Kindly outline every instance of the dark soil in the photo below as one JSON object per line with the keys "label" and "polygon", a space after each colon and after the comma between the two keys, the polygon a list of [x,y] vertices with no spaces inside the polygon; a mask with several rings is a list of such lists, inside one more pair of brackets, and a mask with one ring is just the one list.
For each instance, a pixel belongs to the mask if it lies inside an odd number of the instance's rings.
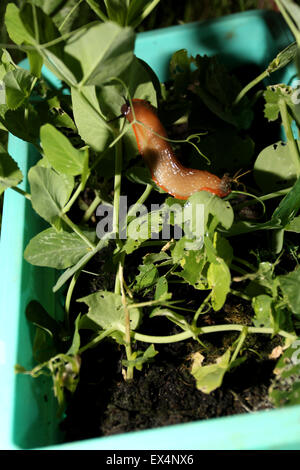
{"label": "dark soil", "polygon": [[[205,347],[193,340],[164,345],[154,345],[159,354],[141,371],[135,371],[134,381],[126,382],[122,375],[122,360],[125,359],[124,348],[109,339],[83,354],[79,385],[74,395],[69,396],[69,404],[61,426],[65,433],[66,441],[70,441],[90,438],[211,418],[251,412],[272,407],[268,399],[268,390],[276,362],[267,357],[278,343],[278,339],[270,340],[270,336],[260,335],[248,335],[242,356],[246,359],[243,363],[226,374],[221,388],[207,395],[196,389],[194,379],[190,372],[192,354],[199,350],[205,357],[205,363],[212,363],[234,342],[239,333],[211,334],[202,337]],[[201,323],[207,325],[218,323],[230,323],[251,324],[249,309],[246,304],[230,296],[222,312],[203,315]],[[154,335],[175,334],[181,330],[164,318],[148,319],[146,313],[139,331]],[[80,291],[76,292],[75,298],[103,288],[104,279],[108,284],[114,279],[107,273],[101,279],[86,275],[85,281],[78,284]],[[198,297],[193,300],[188,286],[182,285],[184,290],[180,293],[180,298],[191,299],[186,304],[199,301]],[[93,265],[89,269],[98,269],[103,265],[100,256],[93,260]],[[133,346],[138,349],[145,349],[149,344],[137,343]]]}
{"label": "dark soil", "polygon": [[120,362],[120,352],[114,343],[109,341],[93,351],[86,352],[82,364],[80,384],[70,401],[62,427],[66,434],[66,440],[69,441],[145,429],[186,422],[255,411],[271,407],[268,398],[268,388],[274,367],[274,360],[258,361],[253,357],[226,375],[222,387],[208,395],[197,390],[192,376],[189,371],[190,361],[186,359],[182,363],[182,358],[187,352],[191,353],[195,348],[195,342],[178,343],[160,348],[154,362],[142,372],[136,372],[133,382],[125,382],[122,376]]}

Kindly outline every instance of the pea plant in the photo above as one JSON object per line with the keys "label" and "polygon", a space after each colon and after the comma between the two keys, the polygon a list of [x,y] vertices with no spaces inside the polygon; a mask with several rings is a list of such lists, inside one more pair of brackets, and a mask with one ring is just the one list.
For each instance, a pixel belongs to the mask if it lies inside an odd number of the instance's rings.
{"label": "pea plant", "polygon": [[[190,56],[186,50],[175,51],[170,63],[170,83],[161,83],[148,65],[134,55],[135,29],[159,1],[104,1],[102,9],[99,2],[85,0],[99,19],[70,31],[66,26],[77,6],[64,18],[53,15],[49,3],[34,0],[24,2],[21,8],[9,2],[5,15],[6,28],[14,47],[26,53],[28,67],[15,64],[7,46],[2,48],[0,78],[5,85],[6,103],[0,105],[0,125],[12,134],[30,143],[37,156],[36,164],[28,170],[29,193],[18,187],[24,176],[11,156],[1,145],[0,193],[10,188],[29,200],[33,209],[49,226],[31,239],[24,252],[25,260],[34,265],[55,268],[58,274],[53,290],[58,295],[64,292],[64,319],[55,320],[38,301],[32,300],[26,308],[27,319],[37,326],[33,352],[38,364],[29,372],[18,364],[15,370],[36,377],[44,373],[52,376],[55,394],[62,409],[65,404],[65,390],[74,391],[80,379],[80,367],[85,351],[110,338],[123,347],[127,358],[122,361],[124,380],[131,380],[144,366],[148,367],[158,353],[156,345],[194,339],[198,349],[190,361],[196,388],[207,394],[221,385],[225,374],[242,363],[248,353],[247,340],[251,334],[280,338],[280,364],[270,395],[275,404],[299,402],[300,367],[290,360],[297,342],[300,306],[299,288],[300,276],[298,246],[293,235],[300,232],[300,148],[296,132],[300,123],[297,94],[293,88],[283,84],[263,85],[263,80],[298,58],[300,32],[300,9],[290,0],[276,1],[297,40],[277,55],[264,72],[245,86],[214,57]],[[177,150],[184,152],[191,166],[220,173],[224,167],[233,175],[239,169],[251,171],[246,188],[238,184],[224,200],[206,190],[192,194],[187,201],[173,198],[156,185],[138,154],[133,124],[118,118],[125,98],[132,105],[132,99],[146,100],[159,109]],[[88,271],[90,262],[98,253],[107,251],[114,287],[102,289],[80,298],[74,298],[82,273]],[[251,136],[251,129],[257,117],[257,103],[264,98],[264,118],[270,125],[276,122],[283,127],[286,138],[261,149]],[[206,337],[211,333],[237,332],[231,343],[213,363],[205,363]],[[219,315],[229,297],[242,299],[251,314],[239,322],[219,322]],[[164,317],[171,327],[168,335],[155,336],[143,329],[143,319]],[[105,207],[112,215],[105,232],[93,220],[98,207]],[[269,234],[271,247],[264,253],[252,245],[253,234]],[[200,302],[189,309],[180,294],[182,286],[187,286]],[[130,208],[124,215],[122,200],[130,188]],[[86,189],[92,192],[93,200],[88,205],[81,199]],[[198,217],[192,217],[201,206],[202,233],[198,233]],[[173,232],[181,230],[181,237],[166,236],[166,224]],[[57,87],[49,79],[49,72],[60,81]],[[82,306],[81,313],[74,315],[74,304]],[[209,314],[213,324],[207,325],[202,319]],[[242,217],[249,210],[254,217]]]}

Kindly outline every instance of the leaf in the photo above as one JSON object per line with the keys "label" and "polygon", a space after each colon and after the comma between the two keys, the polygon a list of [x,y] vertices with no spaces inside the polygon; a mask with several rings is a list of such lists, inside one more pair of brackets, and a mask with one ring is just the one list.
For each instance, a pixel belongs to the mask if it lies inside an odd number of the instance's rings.
{"label": "leaf", "polygon": [[[176,271],[175,274],[183,278],[187,282],[192,285],[197,289],[203,289],[203,284],[206,285],[205,278],[202,273],[207,260],[204,250],[189,250],[181,252],[179,256],[176,253],[176,249],[172,251],[172,257],[175,250],[175,254],[174,262],[176,262],[175,260],[180,261],[180,264],[183,269],[180,271]],[[187,241],[183,238],[175,245],[180,245]]]}
{"label": "leaf", "polygon": [[[259,187],[266,193],[292,186],[297,178],[295,165],[292,156],[292,143],[288,141],[287,143],[280,141],[263,149],[258,156],[254,165],[254,178]],[[300,141],[297,141],[298,147],[300,151]]]}
{"label": "leaf", "polygon": [[141,371],[145,363],[147,363],[151,361],[158,353],[155,349],[153,344],[146,349],[146,351],[136,351],[132,353],[132,356],[130,360],[124,360],[123,359],[122,364],[127,367],[134,367],[138,370]]}
{"label": "leaf", "polygon": [[215,311],[219,311],[223,306],[226,300],[227,295],[230,291],[231,278],[230,271],[225,261],[221,258],[217,258],[217,261],[210,264],[208,268],[207,275],[208,286],[212,289],[212,293],[211,298],[212,306]]}
{"label": "leaf", "polygon": [[300,216],[294,218],[286,225],[285,225],[284,229],[287,231],[295,232],[296,233],[300,233]]}
{"label": "leaf", "polygon": [[[220,174],[227,172],[233,173],[242,168],[247,168],[251,162],[254,152],[255,143],[249,136],[240,136],[238,132],[235,128],[225,129],[217,129],[202,137],[200,141],[197,145],[200,150],[210,161],[215,173]],[[207,166],[197,155],[191,163],[191,167],[207,170]],[[225,155],[230,155],[230,158],[224,158]]]}
{"label": "leaf", "polygon": [[53,228],[48,228],[31,239],[25,250],[24,254],[25,260],[34,265],[51,267],[58,269],[65,269],[76,264],[84,255],[90,252],[90,248],[76,233],[63,231],[58,232]]}
{"label": "leaf", "polygon": [[28,321],[29,321],[38,327],[44,330],[51,336],[55,339],[58,339],[60,327],[59,323],[51,316],[48,313],[40,303],[40,302],[33,300],[29,302],[26,308],[26,317]]}
{"label": "leaf", "polygon": [[83,174],[85,165],[85,152],[77,149],[73,147],[69,139],[56,129],[50,124],[45,124],[41,129],[41,143],[46,157],[54,169],[60,173],[63,173],[74,176]]}
{"label": "leaf", "polygon": [[127,24],[135,28],[149,15],[159,2],[161,0],[132,0],[129,5],[127,16]]}
{"label": "leaf", "polygon": [[283,198],[278,206],[273,213],[271,221],[279,220],[284,227],[295,215],[298,211],[300,207],[300,177],[294,185],[287,195]]}
{"label": "leaf", "polygon": [[243,104],[235,109],[232,105],[242,88],[236,77],[229,73],[227,68],[221,63],[217,57],[210,57],[197,55],[193,62],[194,62],[198,70],[195,72],[197,80],[188,88],[198,96],[208,109],[220,119],[239,128],[243,128],[247,129],[252,121],[253,115],[248,105],[248,100],[244,98],[244,103],[247,103],[247,108]]}
{"label": "leaf", "polygon": [[272,312],[273,304],[273,300],[271,296],[262,294],[252,299],[252,306],[254,310],[255,314],[253,321],[254,326],[259,327],[273,327],[274,325]]}
{"label": "leaf", "polygon": [[61,211],[69,199],[72,189],[71,187],[68,187],[63,177],[50,168],[46,168],[36,165],[29,170],[28,175],[31,191],[31,200],[34,210],[43,218],[58,229],[61,228]]}
{"label": "leaf", "polygon": [[[103,23],[97,23],[84,30],[74,34],[65,46],[65,53],[67,54],[66,65],[70,67],[78,82],[81,82],[81,86],[102,85],[113,77],[118,77],[130,64],[133,59],[133,53],[135,36],[132,28],[123,28],[112,22],[107,22]],[[101,44],[105,47],[91,47],[91,44]]]}
{"label": "leaf", "polygon": [[290,63],[291,62],[295,60],[297,53],[298,45],[297,47],[297,42],[293,42],[280,52],[277,55],[270,63],[267,69],[269,73],[275,72],[276,71],[284,67]]}
{"label": "leaf", "polygon": [[26,141],[35,143],[39,137],[39,129],[42,124],[41,120],[42,116],[39,116],[37,111],[32,105],[27,103],[26,106],[24,105],[19,106],[16,110],[12,110],[8,109],[7,105],[0,105],[0,122],[4,125],[7,130],[19,138]]}
{"label": "leaf", "polygon": [[183,315],[181,315],[173,311],[166,308],[155,308],[151,313],[149,317],[152,318],[160,316],[163,316],[167,318],[174,323],[186,331],[191,331],[191,327]]}
{"label": "leaf", "polygon": [[121,26],[125,26],[126,25],[127,13],[127,6],[124,0],[104,0],[104,1],[109,19],[116,22],[117,23]]}
{"label": "leaf", "polygon": [[229,229],[233,225],[234,215],[233,210],[229,202],[222,199],[206,191],[202,191],[192,195],[188,200],[189,203],[197,205],[204,204],[204,227],[206,227],[209,214],[210,214],[217,218],[219,222],[225,229]]}
{"label": "leaf", "polygon": [[12,158],[6,151],[4,147],[0,143],[0,195],[9,187],[13,187],[18,185],[23,179],[23,175],[19,168],[17,164]]}
{"label": "leaf", "polygon": [[289,106],[293,108],[292,97],[293,92],[294,94],[294,89],[290,86],[282,84],[278,84],[276,85],[272,85],[267,88],[263,95],[266,101],[264,110],[264,114],[266,118],[270,121],[275,121],[278,117],[280,113],[279,102],[283,98]]}
{"label": "leaf", "polygon": [[72,343],[68,351],[67,352],[68,355],[74,355],[78,354],[80,346],[81,341],[79,331],[80,322],[81,318],[81,314],[80,314],[76,317],[75,324],[75,328]]}
{"label": "leaf", "polygon": [[101,112],[94,87],[90,86],[88,87],[84,87],[79,91],[75,88],[71,88],[72,103],[75,122],[80,136],[91,148],[98,152],[103,152],[107,147],[112,138],[111,130],[103,121],[104,119]]}
{"label": "leaf", "polygon": [[23,69],[19,68],[18,69],[12,70],[6,73],[6,74],[3,78],[3,82],[5,83],[6,103],[9,109],[15,109],[22,105],[25,101],[29,98],[34,78],[29,72]]}
{"label": "leaf", "polygon": [[158,281],[156,283],[155,296],[155,300],[167,300],[171,298],[172,294],[168,292],[168,282],[166,278],[167,277],[161,276],[163,277],[159,277]]}
{"label": "leaf", "polygon": [[299,267],[285,275],[278,276],[280,286],[285,298],[287,301],[290,308],[294,314],[299,314],[300,310],[300,291],[299,287],[300,281],[300,269]]}
{"label": "leaf", "polygon": [[[115,330],[124,333],[125,329],[125,313],[121,295],[106,291],[100,291],[102,290],[77,300],[79,302],[83,302],[88,305],[89,309],[87,316],[89,319],[98,324],[101,329],[106,330]],[[139,323],[140,317],[140,312],[138,308],[130,308],[130,325],[132,330],[136,329]],[[134,302],[130,299],[126,299],[128,306]]]}
{"label": "leaf", "polygon": [[20,9],[12,3],[8,3],[5,15],[5,24],[9,35],[13,42],[17,44],[25,43],[32,44],[34,39],[25,27],[21,18],[20,13]]}
{"label": "leaf", "polygon": [[229,348],[223,355],[218,358],[215,364],[211,364],[203,366],[202,367],[203,357],[200,353],[195,353],[193,357],[193,361],[192,366],[191,373],[194,377],[196,381],[196,385],[197,389],[207,394],[211,393],[212,391],[221,386],[223,379],[224,375],[229,368],[230,354]]}
{"label": "leaf", "polygon": [[292,19],[296,24],[298,29],[300,29],[300,9],[299,7],[294,1],[290,0],[280,0],[281,3],[285,8],[291,17]]}
{"label": "leaf", "polygon": [[[127,85],[130,96],[136,99],[144,99],[150,101],[155,107],[157,104],[157,100],[155,87],[153,81],[153,77],[154,73],[150,67],[138,58],[134,57],[129,67],[120,75],[120,79]],[[122,105],[124,104],[124,99],[123,97],[126,92],[123,85],[117,81],[113,81],[101,87],[97,87],[97,97],[102,113],[110,119],[111,119],[120,114]],[[124,138],[126,147],[126,152],[130,155],[136,152],[136,142],[134,133],[130,127]],[[122,126],[124,122],[120,121],[120,126]]]}
{"label": "leaf", "polygon": [[269,396],[272,403],[277,407],[300,404],[300,341],[298,337],[279,359],[274,370],[275,376],[269,389]]}
{"label": "leaf", "polygon": [[76,272],[81,270],[94,255],[107,245],[108,242],[111,235],[111,234],[108,233],[100,240],[95,248],[85,255],[73,266],[64,271],[62,275],[60,276],[52,290],[56,292],[73,276]]}
{"label": "leaf", "polygon": [[148,264],[144,265],[140,265],[139,267],[139,271],[140,271],[136,278],[135,290],[139,291],[145,288],[153,285],[159,276],[159,274],[157,268],[152,264]]}

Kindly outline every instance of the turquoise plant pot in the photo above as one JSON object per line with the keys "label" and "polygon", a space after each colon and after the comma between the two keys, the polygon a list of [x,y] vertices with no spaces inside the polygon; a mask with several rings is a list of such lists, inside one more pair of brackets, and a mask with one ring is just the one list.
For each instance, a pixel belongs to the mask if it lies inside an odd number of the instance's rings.
{"label": "turquoise plant pot", "polygon": [[[0,280],[0,449],[7,449],[124,449],[186,450],[205,449],[232,449],[236,450],[261,449],[300,449],[300,406],[213,419],[154,429],[68,443],[63,443],[63,436],[59,431],[59,425],[56,415],[56,402],[51,391],[51,383],[45,376],[35,379],[14,373],[14,364],[21,364],[28,369],[32,367],[33,328],[25,319],[25,307],[31,299],[38,299],[53,316],[57,316],[59,299],[52,294],[56,274],[54,270],[32,266],[22,259],[24,248],[30,239],[42,229],[43,221],[33,212],[29,201],[8,189],[5,195],[0,250],[1,269]],[[254,65],[263,70],[279,51],[293,41],[289,31],[279,14],[265,11],[253,11],[225,17],[212,21],[172,27],[138,34],[136,44],[136,55],[146,61],[154,70],[162,81],[168,78],[168,63],[173,52],[184,47],[191,54],[221,55],[223,61],[231,67]],[[9,141],[9,152],[18,163],[25,176],[37,157],[37,153],[33,146],[10,134]],[[271,77],[274,83],[283,82],[289,85],[295,76],[294,66],[289,66]],[[59,81],[45,70],[44,75],[54,86],[59,86]],[[28,190],[26,176],[20,187]]]}

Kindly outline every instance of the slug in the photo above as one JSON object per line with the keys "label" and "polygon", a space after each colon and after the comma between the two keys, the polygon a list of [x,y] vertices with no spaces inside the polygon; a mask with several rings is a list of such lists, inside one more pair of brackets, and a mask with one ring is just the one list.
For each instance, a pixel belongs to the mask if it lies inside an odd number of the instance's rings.
{"label": "slug", "polygon": [[136,120],[144,124],[134,123],[132,127],[136,138],[138,149],[149,168],[151,172],[152,178],[157,185],[165,191],[176,198],[186,200],[194,193],[200,191],[207,191],[216,195],[222,198],[228,195],[231,191],[230,184],[232,180],[229,176],[225,174],[222,179],[215,175],[209,172],[196,169],[187,168],[181,164],[174,153],[170,143],[158,136],[167,138],[167,134],[165,129],[157,116],[156,109],[147,101],[139,99],[133,99],[132,103],[134,111],[134,115],[130,106],[131,105],[127,102],[121,106],[121,115],[125,117],[129,122],[133,122],[135,114]]}

